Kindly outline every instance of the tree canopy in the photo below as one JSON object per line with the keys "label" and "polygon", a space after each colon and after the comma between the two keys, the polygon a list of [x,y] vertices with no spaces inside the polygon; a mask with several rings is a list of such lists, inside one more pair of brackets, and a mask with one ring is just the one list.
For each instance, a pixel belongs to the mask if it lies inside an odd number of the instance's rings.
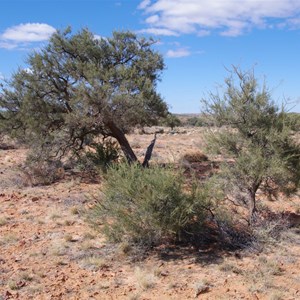
{"label": "tree canopy", "polygon": [[128,161],[135,161],[136,157],[127,140],[125,134],[136,125],[154,125],[160,117],[166,117],[168,110],[166,104],[156,91],[156,85],[164,65],[162,56],[152,49],[154,41],[150,39],[141,38],[130,32],[114,32],[111,38],[98,38],[86,28],[73,35],[70,28],[64,31],[55,32],[45,47],[30,54],[27,60],[28,68],[18,70],[2,89],[0,101],[0,118],[1,126],[17,137],[24,138],[32,145],[47,146],[52,155],[61,156],[71,150],[76,152],[81,150],[84,144],[96,136],[113,137],[118,141]]}

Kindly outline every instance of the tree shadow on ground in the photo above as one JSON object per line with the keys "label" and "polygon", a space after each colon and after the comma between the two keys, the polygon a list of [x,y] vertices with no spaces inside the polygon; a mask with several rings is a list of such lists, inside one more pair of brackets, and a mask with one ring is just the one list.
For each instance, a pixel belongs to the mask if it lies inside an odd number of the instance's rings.
{"label": "tree shadow on ground", "polygon": [[251,247],[251,237],[248,232],[239,229],[241,232],[234,232],[235,236],[232,235],[233,230],[231,227],[231,232],[222,232],[215,226],[210,223],[199,234],[191,236],[189,240],[187,239],[183,242],[179,242],[171,244],[166,243],[152,249],[149,253],[151,255],[156,255],[161,261],[179,261],[186,260],[194,264],[199,264],[203,266],[214,264],[220,264],[224,261],[225,257],[232,256],[237,258],[241,258],[241,252]]}
{"label": "tree shadow on ground", "polygon": [[225,251],[221,251],[212,247],[204,250],[200,249],[197,249],[189,247],[167,247],[166,249],[158,251],[156,254],[159,259],[166,262],[173,261],[177,261],[179,262],[184,260],[191,264],[199,264],[204,266],[214,264],[221,264],[224,260],[224,256],[229,255]]}

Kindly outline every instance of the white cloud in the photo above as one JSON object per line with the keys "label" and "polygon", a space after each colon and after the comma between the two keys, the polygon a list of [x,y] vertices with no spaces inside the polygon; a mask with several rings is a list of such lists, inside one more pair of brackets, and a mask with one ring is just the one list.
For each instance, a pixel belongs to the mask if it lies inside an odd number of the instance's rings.
{"label": "white cloud", "polygon": [[97,40],[101,40],[102,38],[102,36],[95,34],[94,35],[94,39]]}
{"label": "white cloud", "polygon": [[149,28],[147,29],[139,30],[138,33],[145,33],[154,35],[158,35],[173,36],[178,36],[179,34],[174,31],[168,29],[162,28]]}
{"label": "white cloud", "polygon": [[27,24],[22,24],[15,26],[10,27],[5,30],[0,36],[0,48],[9,49],[21,48],[25,44],[36,42],[40,42],[48,40],[52,34],[57,30],[51,26],[47,24],[41,23],[25,23]]}
{"label": "white cloud", "polygon": [[0,40],[0,48],[6,49],[9,50],[17,48],[18,45],[15,43],[3,41]]}
{"label": "white cloud", "polygon": [[25,23],[27,24],[22,24],[8,28],[7,28],[1,36],[1,38],[5,40],[9,40],[19,42],[35,42],[44,41],[48,39],[56,30],[51,26],[47,24],[39,23]]}
{"label": "white cloud", "polygon": [[144,9],[151,4],[151,0],[143,0],[138,7],[140,9]]}
{"label": "white cloud", "polygon": [[208,35],[213,29],[222,35],[229,36],[238,36],[254,28],[270,28],[271,24],[280,22],[284,23],[286,27],[294,28],[296,26],[300,27],[298,21],[300,18],[300,0],[208,0],[145,0],[140,3],[139,8],[143,10],[147,16],[145,22],[153,34],[172,33],[169,35],[182,34],[196,34],[199,36]]}
{"label": "white cloud", "polygon": [[201,37],[208,36],[212,33],[208,30],[206,30],[202,29],[204,30],[200,30],[197,32],[197,36]]}
{"label": "white cloud", "polygon": [[284,25],[286,25],[285,27],[287,26],[292,28],[293,29],[299,29],[300,27],[300,16],[297,16],[299,17],[289,19],[288,22],[289,23]]}
{"label": "white cloud", "polygon": [[191,55],[191,53],[188,49],[184,48],[178,48],[180,49],[173,50],[169,50],[166,55],[167,57],[171,58],[175,58],[186,57]]}
{"label": "white cloud", "polygon": [[0,71],[0,80],[4,80],[4,76]]}

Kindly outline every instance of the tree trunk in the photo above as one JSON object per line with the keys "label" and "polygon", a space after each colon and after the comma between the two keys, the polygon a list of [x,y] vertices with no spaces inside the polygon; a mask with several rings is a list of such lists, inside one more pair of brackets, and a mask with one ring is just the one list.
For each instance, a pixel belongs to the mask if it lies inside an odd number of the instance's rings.
{"label": "tree trunk", "polygon": [[143,167],[147,167],[148,169],[149,165],[149,162],[151,158],[154,147],[156,140],[156,134],[155,132],[154,138],[151,142],[147,149],[144,160],[142,164]]}
{"label": "tree trunk", "polygon": [[125,135],[121,129],[117,127],[117,125],[112,121],[107,121],[106,124],[110,130],[112,134],[112,135],[118,142],[129,164],[130,163],[136,162],[138,161],[136,156],[131,147]]}
{"label": "tree trunk", "polygon": [[[118,142],[128,162],[129,163],[138,162],[138,160],[127,139],[125,135],[121,129],[112,121],[108,121],[104,124],[110,129],[112,135]],[[147,149],[144,160],[142,164],[143,167],[149,167],[149,162],[151,158],[153,150],[156,140],[156,132],[154,138],[151,142]]]}
{"label": "tree trunk", "polygon": [[256,220],[257,209],[256,204],[256,193],[260,186],[262,181],[260,180],[257,181],[253,183],[251,189],[250,187],[248,191],[249,205],[249,220],[250,224],[254,223]]}
{"label": "tree trunk", "polygon": [[256,206],[256,199],[255,194],[257,193],[253,192],[249,192],[249,220],[250,224],[254,223],[255,221],[257,209]]}

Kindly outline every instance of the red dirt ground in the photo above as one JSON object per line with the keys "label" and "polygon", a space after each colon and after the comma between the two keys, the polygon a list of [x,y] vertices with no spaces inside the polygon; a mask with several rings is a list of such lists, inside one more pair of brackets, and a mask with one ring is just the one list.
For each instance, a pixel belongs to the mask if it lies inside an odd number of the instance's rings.
{"label": "red dirt ground", "polygon": [[[237,254],[209,249],[199,251],[191,248],[162,248],[142,259],[137,253],[135,258],[126,254],[126,245],[117,246],[109,244],[101,234],[95,231],[86,223],[83,211],[93,204],[89,195],[97,193],[101,190],[101,183],[92,184],[75,175],[69,175],[59,182],[48,186],[31,187],[24,185],[25,180],[20,169],[26,154],[24,149],[0,150],[0,299],[129,299],[273,299],[300,299],[300,228],[293,228],[286,231],[280,241],[270,245],[261,252],[247,250]],[[153,160],[157,162],[176,162],[185,152],[198,150],[203,148],[202,132],[194,129],[184,133],[159,134]],[[287,211],[299,212],[300,206],[299,197],[267,203],[275,211]],[[135,134],[128,136],[137,152],[141,157],[153,135],[141,135]]]}

